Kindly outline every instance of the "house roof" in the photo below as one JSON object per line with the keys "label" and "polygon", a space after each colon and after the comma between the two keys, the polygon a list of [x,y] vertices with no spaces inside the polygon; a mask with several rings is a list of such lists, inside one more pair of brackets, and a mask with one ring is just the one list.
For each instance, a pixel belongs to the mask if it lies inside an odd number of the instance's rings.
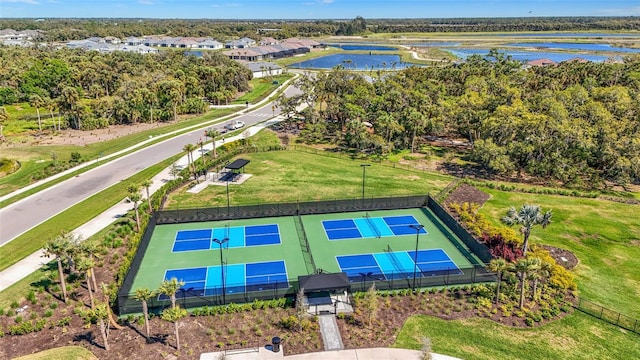
{"label": "house roof", "polygon": [[268,62],[251,62],[244,64],[253,72],[258,72],[272,70],[278,70],[282,68],[278,65],[274,63]]}

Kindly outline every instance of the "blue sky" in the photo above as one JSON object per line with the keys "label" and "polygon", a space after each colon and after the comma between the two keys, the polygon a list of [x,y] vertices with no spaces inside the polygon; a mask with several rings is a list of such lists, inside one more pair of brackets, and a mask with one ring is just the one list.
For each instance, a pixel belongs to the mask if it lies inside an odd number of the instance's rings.
{"label": "blue sky", "polygon": [[57,17],[180,18],[242,19],[349,19],[359,16],[366,18],[426,18],[449,17],[516,17],[539,16],[640,16],[640,2],[636,0],[534,0],[530,1],[516,0],[303,0],[296,1],[288,0],[0,0],[0,18],[11,17],[29,17],[34,18]]}

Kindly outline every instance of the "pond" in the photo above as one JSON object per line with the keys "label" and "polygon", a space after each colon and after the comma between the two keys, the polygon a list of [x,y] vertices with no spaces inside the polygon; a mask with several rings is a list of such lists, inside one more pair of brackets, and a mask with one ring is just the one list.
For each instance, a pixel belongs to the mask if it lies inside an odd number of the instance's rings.
{"label": "pond", "polygon": [[[510,56],[515,60],[526,62],[539,59],[548,59],[557,62],[567,61],[571,59],[580,58],[594,62],[602,62],[608,59],[609,57],[600,55],[582,54],[575,54],[555,52],[539,52],[527,51],[505,50],[502,49],[498,51],[506,56]],[[468,56],[475,55],[487,55],[490,50],[488,49],[473,49],[458,48],[454,49],[442,49],[462,59],[466,59]]]}
{"label": "pond", "polygon": [[364,50],[365,51],[395,51],[399,50],[395,47],[372,44],[352,44],[332,43],[328,43],[324,45],[339,48],[343,50],[350,51]]}
{"label": "pond", "polygon": [[615,52],[634,53],[640,53],[640,48],[629,48],[613,47],[609,44],[587,43],[561,43],[546,42],[542,43],[518,43],[510,44],[508,45],[522,47],[539,48],[562,49],[578,50],[601,51]]}
{"label": "pond", "polygon": [[330,69],[340,65],[350,70],[396,70],[418,65],[417,64],[401,62],[400,55],[394,55],[374,54],[370,55],[366,54],[334,54],[291,64],[289,67],[296,68]]}

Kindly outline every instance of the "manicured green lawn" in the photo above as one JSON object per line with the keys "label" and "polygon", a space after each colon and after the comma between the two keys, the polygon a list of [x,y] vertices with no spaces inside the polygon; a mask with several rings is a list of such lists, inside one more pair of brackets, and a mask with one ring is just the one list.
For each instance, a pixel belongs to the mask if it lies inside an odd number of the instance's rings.
{"label": "manicured green lawn", "polygon": [[27,355],[13,359],[16,360],[91,360],[98,359],[90,351],[81,347],[77,346],[66,346],[68,347],[63,347],[46,350],[38,353]]}
{"label": "manicured green lawn", "polygon": [[[231,206],[261,203],[286,202],[355,198],[360,198],[362,194],[363,171],[361,165],[364,161],[327,156],[292,150],[244,154],[240,157],[251,161],[244,169],[251,177],[242,184],[230,184],[229,189]],[[453,179],[449,176],[417,170],[411,170],[396,168],[386,165],[372,163],[366,168],[365,181],[365,198],[376,197],[426,194],[430,192],[434,194],[443,188]],[[195,194],[189,193],[184,189],[173,194],[166,206],[171,208],[226,206],[226,186],[210,186],[199,193]]]}
{"label": "manicured green lawn", "polygon": [[534,328],[513,328],[504,326],[490,320],[478,318],[452,321],[443,320],[438,318],[420,315],[409,318],[397,336],[394,347],[416,349],[421,349],[421,335],[430,338],[432,342],[432,351],[465,359],[510,360],[519,359],[640,359],[640,336],[626,331],[579,312],[576,312],[564,318],[543,326]]}
{"label": "manicured green lawn", "polygon": [[633,317],[640,319],[640,245],[640,206],[603,200],[561,196],[505,192],[483,188],[482,190],[491,194],[491,198],[480,211],[497,224],[510,206],[520,207],[524,204],[540,205],[544,211],[551,209],[553,213],[552,223],[545,229],[534,227],[530,241],[535,244],[547,244],[570,250],[577,256],[580,262],[575,271],[580,295],[591,301]]}
{"label": "manicured green lawn", "polygon": [[[272,76],[271,79],[267,77],[263,78],[255,78],[250,81],[252,87],[251,91],[245,94],[234,101],[233,100],[233,104],[239,104],[244,105],[246,101],[252,104],[257,102],[263,99],[268,96],[273,92],[278,89],[278,85],[274,85],[272,81],[277,81],[281,84],[294,76],[290,74],[284,74],[277,76]],[[267,74],[268,69],[265,69],[265,74]]]}

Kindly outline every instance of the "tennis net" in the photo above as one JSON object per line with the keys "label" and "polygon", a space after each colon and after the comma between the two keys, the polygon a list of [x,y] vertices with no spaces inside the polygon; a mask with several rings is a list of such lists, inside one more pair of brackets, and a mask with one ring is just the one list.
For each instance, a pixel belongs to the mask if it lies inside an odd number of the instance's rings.
{"label": "tennis net", "polygon": [[369,215],[368,213],[369,212],[365,213],[365,218],[368,224],[371,229],[375,234],[377,238],[381,238],[381,234],[378,228],[376,227],[374,222]]}

